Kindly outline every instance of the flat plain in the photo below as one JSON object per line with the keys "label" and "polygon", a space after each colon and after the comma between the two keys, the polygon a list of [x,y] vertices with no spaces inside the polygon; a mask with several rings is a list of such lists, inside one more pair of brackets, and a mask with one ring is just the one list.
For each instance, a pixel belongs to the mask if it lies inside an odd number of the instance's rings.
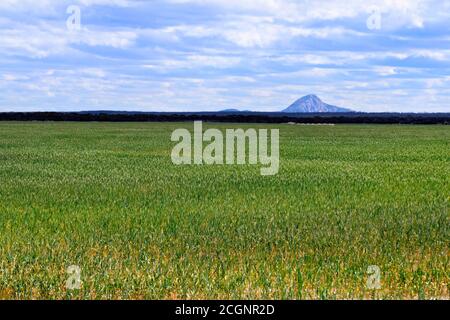
{"label": "flat plain", "polygon": [[[205,128],[280,128],[280,174],[270,177],[260,176],[260,165],[204,166],[176,166],[172,164],[170,135],[175,128],[193,128],[193,123],[103,123],[1,122],[0,127],[0,299],[334,299],[449,299],[450,179],[450,126],[354,125],[318,126],[208,123]],[[66,269],[72,265],[80,266],[81,289],[68,290],[65,285],[70,276]],[[369,266],[377,266],[380,271],[380,289],[374,289],[366,284],[375,276],[367,273]]]}

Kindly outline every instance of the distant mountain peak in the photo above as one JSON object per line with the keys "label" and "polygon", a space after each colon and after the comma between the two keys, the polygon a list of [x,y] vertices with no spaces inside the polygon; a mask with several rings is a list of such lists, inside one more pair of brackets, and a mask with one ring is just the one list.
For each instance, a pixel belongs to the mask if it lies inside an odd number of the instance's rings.
{"label": "distant mountain peak", "polygon": [[239,109],[231,108],[227,109],[225,109],[218,112],[226,113],[239,112],[241,112]]}
{"label": "distant mountain peak", "polygon": [[249,110],[241,110],[233,108],[229,108],[231,109],[227,109],[219,111],[221,113],[239,113],[252,112]]}
{"label": "distant mountain peak", "polygon": [[321,101],[319,97],[317,95],[313,94],[308,94],[310,95],[307,95],[300,99],[312,99]]}
{"label": "distant mountain peak", "polygon": [[318,96],[314,94],[310,94],[301,98],[296,101],[282,112],[289,113],[325,113],[352,112],[352,110],[344,108],[338,107],[324,103]]}

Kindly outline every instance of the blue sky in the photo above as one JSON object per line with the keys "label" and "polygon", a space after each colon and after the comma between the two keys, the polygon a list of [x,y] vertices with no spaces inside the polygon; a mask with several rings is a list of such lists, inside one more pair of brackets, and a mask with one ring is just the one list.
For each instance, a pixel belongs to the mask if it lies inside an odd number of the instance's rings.
{"label": "blue sky", "polygon": [[[138,110],[145,111],[187,111],[235,108],[259,111],[279,111],[301,96],[313,93],[318,95],[327,103],[362,111],[377,111],[450,112],[450,1],[420,0],[337,1],[333,0],[163,0],[146,1],[136,0],[0,0],[0,111]],[[66,22],[71,15],[66,9],[73,5],[80,7],[81,21],[80,30],[69,30]]]}

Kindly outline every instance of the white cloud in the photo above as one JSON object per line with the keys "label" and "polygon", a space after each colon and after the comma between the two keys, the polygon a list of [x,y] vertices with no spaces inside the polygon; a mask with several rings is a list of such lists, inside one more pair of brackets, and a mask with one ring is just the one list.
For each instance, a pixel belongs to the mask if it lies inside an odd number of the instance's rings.
{"label": "white cloud", "polygon": [[376,67],[375,68],[375,72],[379,75],[383,76],[387,76],[396,75],[397,74],[397,70],[395,67],[385,66],[378,66]]}
{"label": "white cloud", "polygon": [[237,57],[227,56],[218,56],[196,55],[189,55],[182,58],[164,59],[156,60],[149,63],[143,65],[144,68],[166,72],[176,69],[178,70],[183,69],[210,68],[223,69],[232,67],[237,65],[241,62],[241,58]]}
{"label": "white cloud", "polygon": [[296,37],[310,38],[323,38],[321,39],[341,37],[345,35],[358,36],[364,35],[362,33],[340,27],[309,28],[298,26],[293,26],[275,23],[269,18],[247,17],[241,17],[241,18],[223,23],[223,24],[212,26],[198,26],[182,25],[174,26],[161,30],[162,33],[175,34],[185,37],[203,38],[210,37],[220,37],[242,48],[251,48],[255,47],[262,48],[266,48],[276,44],[278,42],[288,42]]}
{"label": "white cloud", "polygon": [[127,7],[135,5],[139,3],[139,1],[133,0],[38,0],[40,1],[32,0],[2,0],[0,3],[0,10],[4,10],[18,12],[50,13],[55,11],[57,8],[66,7],[70,5],[79,5],[84,7],[95,6],[93,5],[110,6]]}
{"label": "white cloud", "polygon": [[131,31],[113,30],[108,31],[84,28],[78,32],[71,32],[62,26],[57,26],[46,23],[41,23],[37,25],[16,24],[10,21],[11,24],[4,24],[0,26],[0,51],[7,55],[16,55],[29,56],[35,58],[43,58],[53,54],[61,54],[72,50],[72,45],[82,44],[90,46],[103,46],[117,48],[126,48],[132,45],[137,38],[137,34]]}
{"label": "white cloud", "polygon": [[7,73],[2,75],[2,80],[5,81],[22,81],[27,80],[30,78],[26,76],[13,74]]}
{"label": "white cloud", "polygon": [[387,27],[413,26],[422,28],[427,10],[433,10],[437,5],[442,7],[442,1],[432,0],[348,0],[346,1],[338,0],[248,0],[244,1],[240,0],[168,0],[168,2],[175,3],[187,3],[203,5],[211,5],[220,7],[224,10],[239,14],[246,14],[251,13],[257,15],[263,15],[292,22],[299,22],[323,20],[333,20],[354,18],[360,16],[369,17],[371,7],[376,7],[382,14]]}
{"label": "white cloud", "polygon": [[[309,0],[158,0],[154,1],[112,0],[0,0],[0,59],[2,67],[0,77],[0,108],[38,105],[48,110],[64,105],[73,110],[99,108],[176,111],[197,109],[214,110],[231,107],[260,110],[279,110],[303,94],[316,93],[329,103],[369,111],[413,109],[443,110],[450,100],[449,78],[450,50],[444,49],[446,38],[439,31],[428,45],[426,34],[432,34],[450,18],[450,1],[424,0]],[[65,28],[66,8],[69,4],[81,5],[82,9],[82,31],[71,33]],[[378,6],[382,19],[382,30],[373,31],[366,28],[369,7]],[[408,28],[425,28],[419,36]],[[104,47],[120,49],[107,51]],[[429,67],[423,64],[431,60]],[[30,62],[29,57],[38,58]]]}

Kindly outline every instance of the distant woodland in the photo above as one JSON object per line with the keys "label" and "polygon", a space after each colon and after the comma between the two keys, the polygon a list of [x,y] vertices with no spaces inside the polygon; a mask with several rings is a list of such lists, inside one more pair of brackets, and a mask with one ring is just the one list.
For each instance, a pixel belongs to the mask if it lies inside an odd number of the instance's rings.
{"label": "distant woodland", "polygon": [[262,113],[248,112],[228,113],[224,112],[208,113],[170,113],[108,112],[99,112],[47,112],[25,113],[18,112],[0,113],[0,121],[68,121],[91,122],[181,122],[198,120],[212,122],[253,123],[287,123],[336,124],[443,124],[448,125],[450,122],[450,113],[425,113],[421,114],[409,113],[316,113],[292,114],[282,113]]}

